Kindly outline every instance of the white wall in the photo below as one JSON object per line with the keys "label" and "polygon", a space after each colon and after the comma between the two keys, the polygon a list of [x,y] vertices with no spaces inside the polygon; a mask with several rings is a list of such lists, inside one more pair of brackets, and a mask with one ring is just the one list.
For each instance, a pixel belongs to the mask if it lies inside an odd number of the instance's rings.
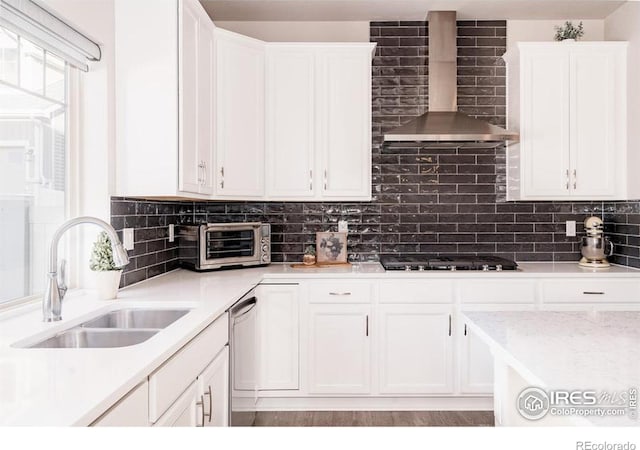
{"label": "white wall", "polygon": [[[638,81],[640,77],[640,2],[629,2],[620,7],[605,20],[605,40],[620,40],[629,41],[627,82],[628,90],[627,100],[628,126],[627,130],[629,155],[628,163],[630,167],[640,168],[640,126],[640,87]],[[629,191],[633,198],[640,199],[640,180],[636,177],[629,177]]]}
{"label": "white wall", "polygon": [[[114,9],[113,0],[45,0],[46,4],[102,46],[102,58],[101,62],[90,63],[89,72],[78,74],[78,90],[72,98],[76,102],[71,105],[72,113],[78,114],[76,134],[71,135],[72,145],[76,151],[76,158],[70,162],[72,174],[76,178],[71,182],[78,194],[77,202],[71,206],[70,216],[88,215],[98,217],[108,222],[110,218],[110,194],[114,192],[115,178],[115,111],[114,82],[115,76],[114,53]],[[93,282],[88,266],[91,244],[97,233],[98,229],[86,226],[76,234],[82,243],[74,254],[70,256],[69,274],[74,274],[74,282],[81,287],[90,287]]]}
{"label": "white wall", "polygon": [[222,28],[269,42],[290,42],[294,41],[307,42],[369,42],[369,22],[364,21],[352,22],[279,22],[257,21],[215,21],[216,25]]}

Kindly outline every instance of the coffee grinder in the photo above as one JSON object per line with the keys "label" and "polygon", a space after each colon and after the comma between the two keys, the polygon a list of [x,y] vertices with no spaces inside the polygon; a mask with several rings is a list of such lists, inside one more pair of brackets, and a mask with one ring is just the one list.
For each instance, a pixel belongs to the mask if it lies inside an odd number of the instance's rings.
{"label": "coffee grinder", "polygon": [[614,247],[612,242],[604,236],[604,225],[602,220],[598,217],[588,217],[584,222],[584,226],[586,234],[581,240],[581,251],[582,257],[579,263],[580,266],[594,268],[610,268],[610,264],[605,257],[613,255]]}

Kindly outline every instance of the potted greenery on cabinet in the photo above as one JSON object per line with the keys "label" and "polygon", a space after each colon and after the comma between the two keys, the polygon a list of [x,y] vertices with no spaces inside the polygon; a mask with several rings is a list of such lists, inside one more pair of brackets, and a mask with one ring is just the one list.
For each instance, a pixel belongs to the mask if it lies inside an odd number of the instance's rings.
{"label": "potted greenery on cabinet", "polygon": [[123,269],[115,266],[111,243],[107,233],[101,232],[94,243],[90,263],[90,269],[95,273],[98,298],[103,300],[116,299]]}

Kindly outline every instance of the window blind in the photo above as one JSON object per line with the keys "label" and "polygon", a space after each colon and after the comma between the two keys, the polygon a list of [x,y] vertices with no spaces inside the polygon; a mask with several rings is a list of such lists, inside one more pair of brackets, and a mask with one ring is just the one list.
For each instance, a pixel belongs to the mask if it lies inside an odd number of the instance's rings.
{"label": "window blind", "polygon": [[61,17],[40,3],[33,0],[0,0],[0,25],[19,35],[28,39],[52,53],[64,59],[70,64],[84,71],[88,71],[88,61],[99,61],[101,57],[101,50],[99,45],[71,26]]}

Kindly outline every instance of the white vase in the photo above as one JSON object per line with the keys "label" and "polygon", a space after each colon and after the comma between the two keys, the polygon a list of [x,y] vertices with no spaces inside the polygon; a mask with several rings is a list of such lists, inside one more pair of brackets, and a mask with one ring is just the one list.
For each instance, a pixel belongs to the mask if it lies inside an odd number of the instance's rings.
{"label": "white vase", "polygon": [[114,270],[112,271],[95,271],[96,285],[98,299],[103,300],[107,300],[116,299],[122,274],[122,270]]}

